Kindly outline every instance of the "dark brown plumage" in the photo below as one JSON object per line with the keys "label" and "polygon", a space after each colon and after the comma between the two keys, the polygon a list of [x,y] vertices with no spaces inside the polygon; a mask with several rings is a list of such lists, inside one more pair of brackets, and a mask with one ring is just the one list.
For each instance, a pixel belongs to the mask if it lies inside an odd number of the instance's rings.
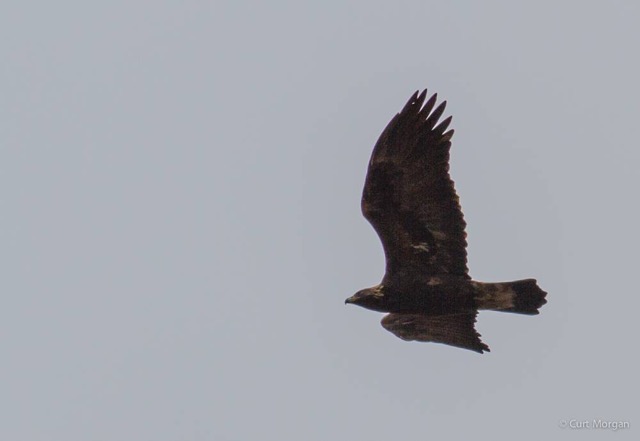
{"label": "dark brown plumage", "polygon": [[437,342],[481,352],[489,350],[475,330],[474,325],[478,309],[487,309],[536,315],[546,296],[533,279],[499,283],[482,283],[471,280],[467,267],[465,223],[454,184],[449,175],[449,152],[453,130],[447,130],[451,116],[438,123],[444,111],[446,101],[436,107],[437,94],[425,101],[427,94],[425,90],[413,95],[399,114],[394,117],[383,132],[375,146],[369,164],[362,200],[362,213],[375,229],[383,244],[387,270],[380,285],[360,291],[345,301],[373,310],[392,313],[383,318],[381,325],[402,339]]}

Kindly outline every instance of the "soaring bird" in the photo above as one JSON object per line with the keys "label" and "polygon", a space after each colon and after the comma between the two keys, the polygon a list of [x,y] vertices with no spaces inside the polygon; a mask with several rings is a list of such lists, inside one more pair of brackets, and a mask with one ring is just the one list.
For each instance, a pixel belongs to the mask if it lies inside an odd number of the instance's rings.
{"label": "soaring bird", "polygon": [[467,266],[465,221],[449,170],[449,155],[453,130],[448,130],[452,117],[439,121],[445,109],[446,100],[436,107],[437,93],[426,100],[427,90],[416,92],[383,131],[373,150],[369,164],[361,202],[362,213],[376,231],[383,245],[386,263],[385,275],[378,285],[358,291],[344,302],[388,314],[381,321],[382,326],[402,339],[440,343],[481,352],[490,350],[474,328],[478,309],[535,315],[546,302],[546,294],[533,279],[494,283],[487,283],[471,280]]}

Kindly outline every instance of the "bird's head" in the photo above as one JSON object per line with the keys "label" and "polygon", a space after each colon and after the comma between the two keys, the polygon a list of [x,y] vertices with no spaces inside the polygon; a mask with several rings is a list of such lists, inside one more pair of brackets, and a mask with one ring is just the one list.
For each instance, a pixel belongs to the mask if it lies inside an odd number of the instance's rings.
{"label": "bird's head", "polygon": [[369,309],[381,312],[388,312],[387,304],[384,292],[384,285],[378,285],[374,287],[361,290],[345,300],[345,304],[354,304]]}

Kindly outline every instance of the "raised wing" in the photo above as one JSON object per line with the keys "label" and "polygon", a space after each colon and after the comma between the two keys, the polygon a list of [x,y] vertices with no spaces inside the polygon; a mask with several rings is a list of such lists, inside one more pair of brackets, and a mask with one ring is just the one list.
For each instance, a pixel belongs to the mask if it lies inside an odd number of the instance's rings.
{"label": "raised wing", "polygon": [[375,229],[382,242],[386,256],[387,274],[402,272],[410,274],[417,271],[422,275],[441,275],[446,274],[469,278],[466,255],[465,224],[457,195],[449,175],[449,149],[453,130],[445,131],[452,120],[450,116],[436,126],[445,108],[446,100],[433,110],[438,95],[434,95],[424,104],[427,90],[421,93],[415,92],[400,113],[395,116],[385,129],[374,148],[370,161],[362,198],[362,213]]}
{"label": "raised wing", "polygon": [[473,313],[456,314],[439,316],[430,316],[422,314],[402,314],[394,313],[384,316],[381,322],[383,327],[403,340],[439,343],[471,350],[481,353],[490,351],[489,347],[481,341],[480,335],[475,329],[477,311]]}

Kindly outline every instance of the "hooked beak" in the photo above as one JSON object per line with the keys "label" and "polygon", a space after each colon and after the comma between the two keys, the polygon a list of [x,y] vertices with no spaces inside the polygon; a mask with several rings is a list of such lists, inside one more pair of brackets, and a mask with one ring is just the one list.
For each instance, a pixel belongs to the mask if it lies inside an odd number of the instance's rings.
{"label": "hooked beak", "polygon": [[354,303],[354,298],[352,297],[350,297],[345,300],[345,304],[350,304]]}

